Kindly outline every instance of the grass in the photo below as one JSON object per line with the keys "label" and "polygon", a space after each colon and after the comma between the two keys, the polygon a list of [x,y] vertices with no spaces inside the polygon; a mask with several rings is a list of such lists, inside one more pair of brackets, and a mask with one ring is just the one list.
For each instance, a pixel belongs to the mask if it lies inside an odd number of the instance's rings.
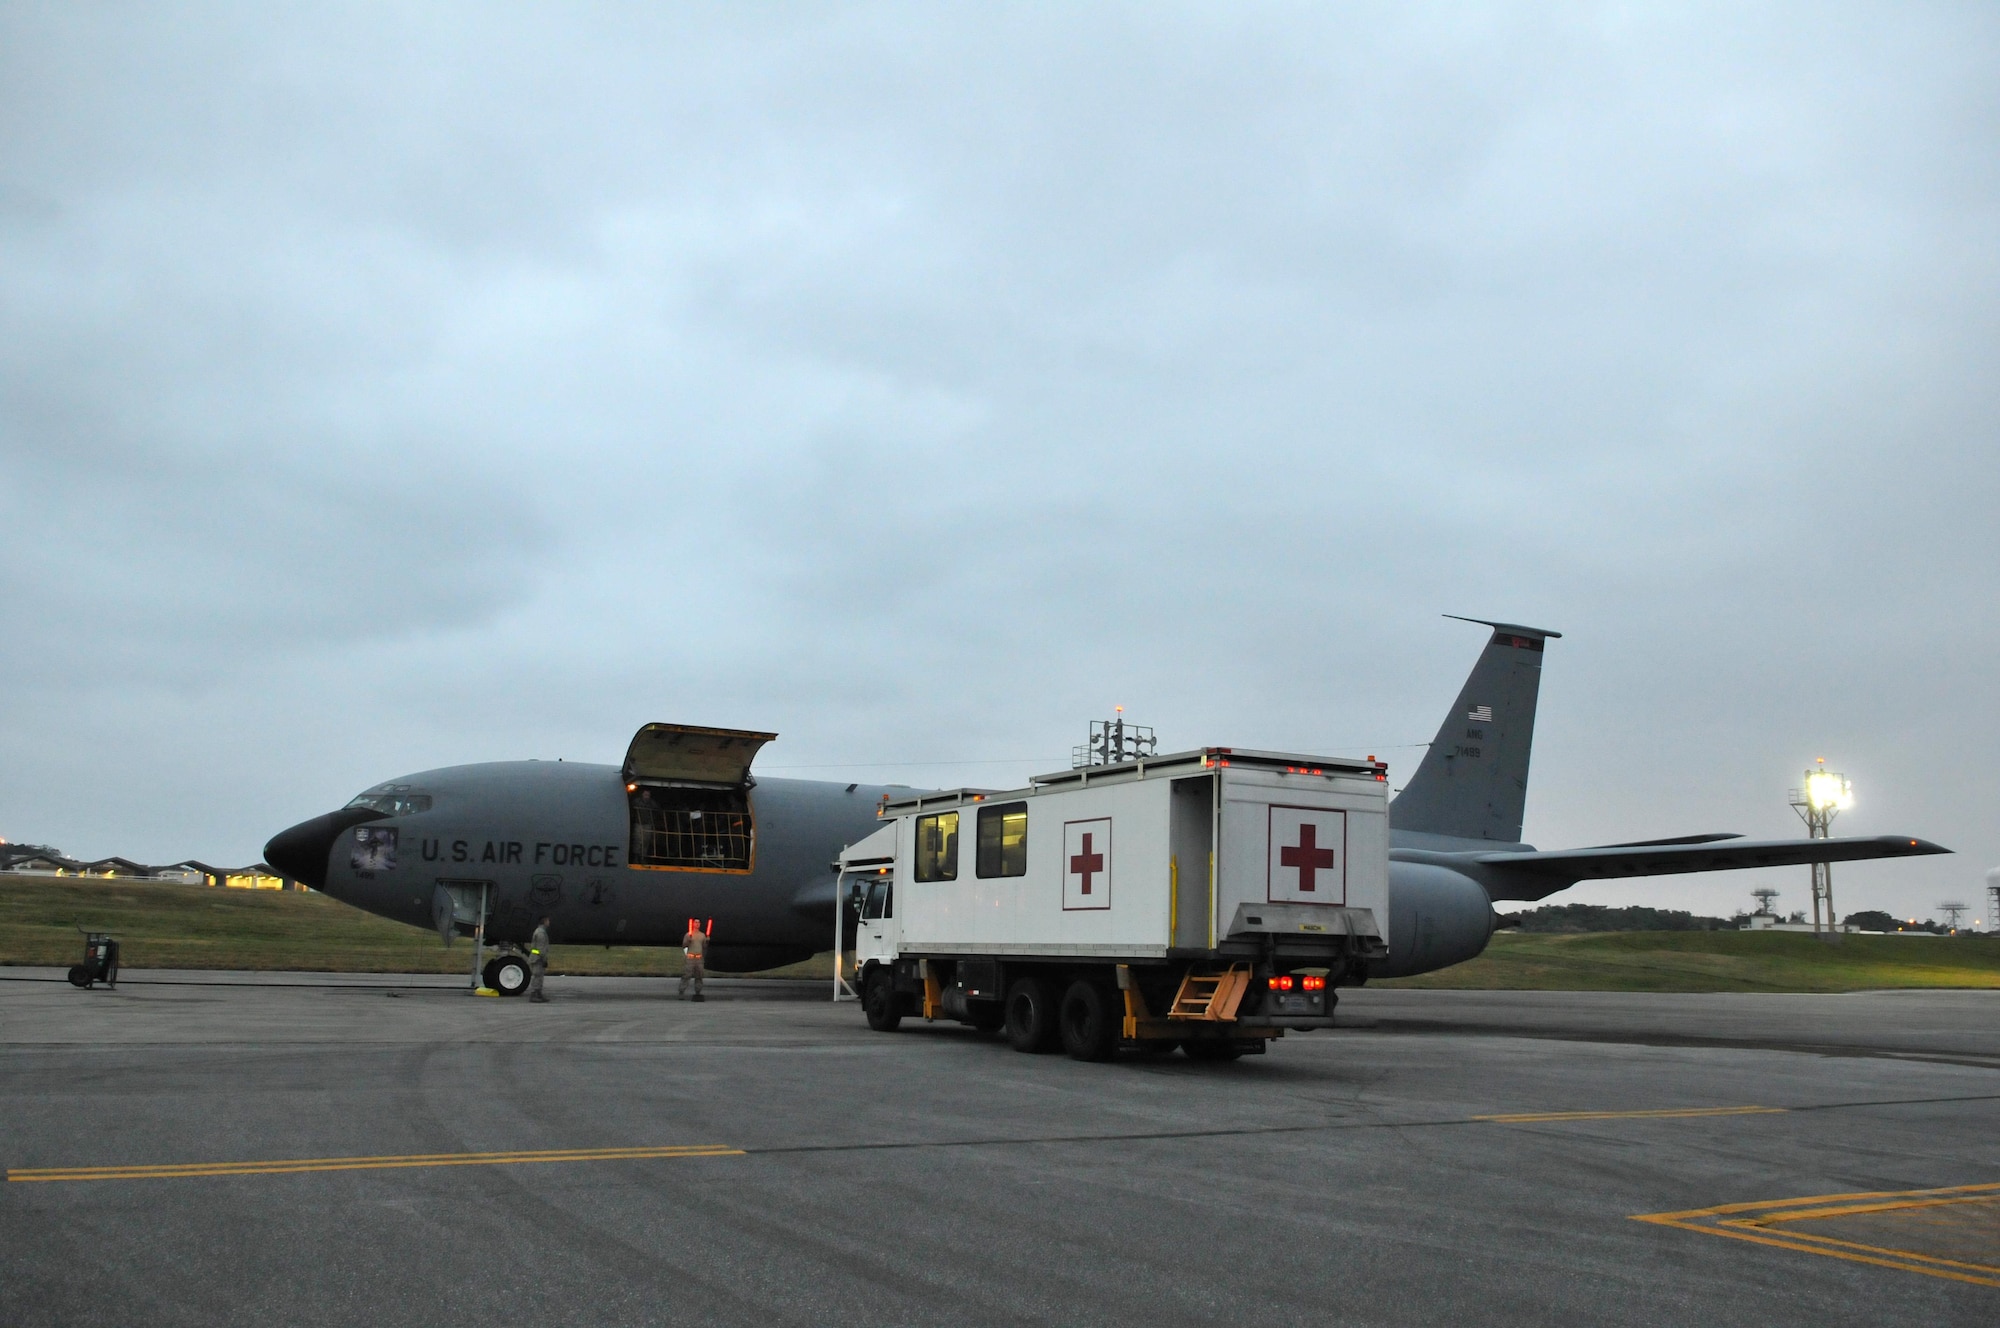
{"label": "grass", "polygon": [[[316,893],[230,890],[144,882],[0,881],[0,965],[71,965],[82,956],[78,926],[109,931],[121,941],[123,963],[130,968],[233,969],[460,974],[470,967],[470,944],[464,940],[445,950],[433,933],[381,919]],[[1378,983],[1391,988],[1558,990],[1832,992],[1892,988],[2000,988],[2000,939],[1849,936],[1835,946],[1803,933],[1725,932],[1595,933],[1568,935],[1501,933],[1478,959],[1433,974]],[[678,948],[555,946],[551,971],[576,974],[676,976],[682,963]],[[828,977],[831,956],[770,971],[769,976]]]}
{"label": "grass", "polygon": [[1976,937],[1845,936],[1839,944],[1829,944],[1804,933],[1656,931],[1552,935],[1521,933],[1497,933],[1486,951],[1473,961],[1425,975],[1370,984],[1393,988],[1711,992],[1833,992],[1901,988],[2000,988],[2000,940]]}
{"label": "grass", "polygon": [[[469,971],[472,953],[469,939],[444,948],[435,933],[382,919],[317,893],[223,889],[163,883],[68,880],[7,881],[0,877],[0,965],[70,966],[82,957],[81,927],[109,932],[121,942],[121,962],[126,968],[217,969],[461,974]],[[679,948],[556,946],[551,949],[551,972],[574,974],[678,976],[683,962]],[[770,971],[769,976],[831,976],[830,960],[823,958]]]}

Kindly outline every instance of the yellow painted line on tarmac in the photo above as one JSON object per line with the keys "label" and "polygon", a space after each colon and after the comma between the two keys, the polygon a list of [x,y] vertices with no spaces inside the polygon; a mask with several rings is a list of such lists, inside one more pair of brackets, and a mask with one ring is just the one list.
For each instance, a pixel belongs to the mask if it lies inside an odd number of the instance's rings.
{"label": "yellow painted line on tarmac", "polygon": [[1627,1119],[1661,1119],[1713,1117],[1787,1113],[1787,1108],[1748,1105],[1741,1106],[1698,1108],[1679,1108],[1621,1111],[1578,1111],[1504,1114],[1474,1116],[1473,1120],[1491,1123],[1522,1123]]}
{"label": "yellow painted line on tarmac", "polygon": [[2000,1249],[1996,1249],[1993,1264],[1950,1259],[1899,1248],[1869,1244],[1785,1228],[1778,1224],[1886,1214],[1976,1204],[2000,1204],[2000,1183],[1920,1190],[1849,1193],[1734,1203],[1677,1212],[1632,1215],[1631,1220],[1984,1286],[2000,1287]]}
{"label": "yellow painted line on tarmac", "polygon": [[686,1145],[526,1151],[406,1155],[81,1167],[8,1169],[9,1183],[162,1179],[465,1166],[506,1165],[735,1156],[745,1155],[745,1150],[721,1145]]}

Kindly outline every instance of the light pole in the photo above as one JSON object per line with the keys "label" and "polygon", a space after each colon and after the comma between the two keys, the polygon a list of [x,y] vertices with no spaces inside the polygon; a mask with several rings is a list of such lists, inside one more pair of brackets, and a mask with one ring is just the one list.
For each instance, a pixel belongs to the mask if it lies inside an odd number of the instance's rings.
{"label": "light pole", "polygon": [[[1805,773],[1802,787],[1791,792],[1790,803],[1805,822],[1811,839],[1830,838],[1830,823],[1838,813],[1853,806],[1851,783],[1845,775],[1826,771],[1824,758],[1818,758],[1815,767]],[[1811,863],[1813,922],[1815,933],[1832,939],[1840,935],[1832,899],[1830,862]]]}

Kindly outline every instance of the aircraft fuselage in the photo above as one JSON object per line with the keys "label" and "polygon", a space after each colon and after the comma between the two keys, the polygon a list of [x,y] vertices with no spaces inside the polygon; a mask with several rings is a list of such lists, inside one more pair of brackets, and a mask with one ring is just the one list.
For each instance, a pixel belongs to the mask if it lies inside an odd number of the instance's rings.
{"label": "aircraft fuselage", "polygon": [[690,918],[713,920],[712,960],[719,969],[759,968],[805,958],[831,945],[834,854],[873,829],[884,787],[762,778],[750,792],[756,834],[749,870],[727,871],[631,865],[632,824],[623,777],[615,765],[526,761],[457,766],[411,774],[369,791],[419,808],[386,815],[358,807],[287,830],[266,849],[273,866],[346,903],[397,921],[432,927],[435,890],[440,884],[490,886],[488,937],[522,944],[542,916],[552,917],[551,934],[563,945],[679,945]]}

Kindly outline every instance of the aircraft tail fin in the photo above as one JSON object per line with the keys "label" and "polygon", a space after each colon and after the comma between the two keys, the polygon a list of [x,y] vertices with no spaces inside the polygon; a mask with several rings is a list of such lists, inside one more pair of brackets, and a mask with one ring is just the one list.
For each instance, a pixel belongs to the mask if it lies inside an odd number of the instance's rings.
{"label": "aircraft tail fin", "polygon": [[1390,806],[1391,825],[1396,830],[1504,843],[1520,843],[1544,644],[1560,632],[1477,619],[1459,619],[1492,627],[1494,632],[1415,773]]}

